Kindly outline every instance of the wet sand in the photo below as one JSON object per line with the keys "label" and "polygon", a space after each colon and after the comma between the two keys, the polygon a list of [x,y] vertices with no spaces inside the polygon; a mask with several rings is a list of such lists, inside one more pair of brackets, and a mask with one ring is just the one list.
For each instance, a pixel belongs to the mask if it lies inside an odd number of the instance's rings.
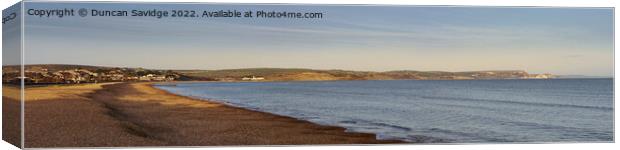
{"label": "wet sand", "polygon": [[214,102],[199,100],[187,97],[175,95],[152,87],[149,83],[117,83],[115,84],[90,84],[66,86],[54,86],[27,88],[26,92],[25,139],[25,147],[105,147],[128,146],[195,146],[280,145],[337,144],[360,144],[399,143],[402,141],[384,140],[376,140],[374,134],[344,132],[345,128],[330,126],[324,126],[288,117],[233,107]]}

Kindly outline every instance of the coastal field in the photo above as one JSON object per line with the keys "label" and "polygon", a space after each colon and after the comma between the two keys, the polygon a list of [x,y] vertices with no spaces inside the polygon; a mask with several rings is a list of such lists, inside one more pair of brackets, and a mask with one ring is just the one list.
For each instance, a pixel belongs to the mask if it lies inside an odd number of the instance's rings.
{"label": "coastal field", "polygon": [[[345,128],[319,125],[287,117],[233,107],[214,102],[204,101],[176,95],[151,87],[149,83],[107,83],[103,84],[91,84],[56,86],[31,87],[26,89],[25,116],[25,147],[101,147],[124,146],[206,146],[229,145],[287,145],[310,144],[354,144],[397,143],[401,141],[394,141],[376,140],[374,134],[344,132]],[[4,96],[4,102],[18,102],[14,96]],[[5,91],[18,89],[12,87],[4,86]],[[3,122],[16,122],[13,120],[6,120]]]}

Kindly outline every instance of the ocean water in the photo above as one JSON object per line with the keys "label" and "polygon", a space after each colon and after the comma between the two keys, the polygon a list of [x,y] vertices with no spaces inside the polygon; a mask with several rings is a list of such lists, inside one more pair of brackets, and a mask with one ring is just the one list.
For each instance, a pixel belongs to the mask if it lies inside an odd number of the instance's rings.
{"label": "ocean water", "polygon": [[324,81],[302,82],[225,82],[181,83],[174,85],[157,85],[157,87],[177,94],[222,102],[230,105],[292,117],[321,124],[345,127],[348,131],[355,132],[376,133],[378,139],[398,139],[413,142],[480,143],[525,142],[612,142],[614,138],[613,121],[614,110],[613,79],[553,79],[549,80],[404,80],[378,81]]}

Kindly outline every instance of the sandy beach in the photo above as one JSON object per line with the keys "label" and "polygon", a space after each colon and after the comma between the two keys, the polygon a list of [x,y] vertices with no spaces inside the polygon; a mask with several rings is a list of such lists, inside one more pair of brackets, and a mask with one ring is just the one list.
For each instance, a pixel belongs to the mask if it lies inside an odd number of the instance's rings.
{"label": "sandy beach", "polygon": [[[90,84],[35,87],[26,89],[25,142],[25,147],[104,147],[127,146],[207,146],[238,145],[283,145],[328,144],[361,144],[398,143],[401,141],[381,140],[376,140],[374,134],[344,132],[345,128],[330,126],[324,126],[288,117],[233,107],[214,102],[199,100],[187,97],[175,95],[153,87],[148,83],[108,83],[104,84]],[[17,102],[15,97],[4,96],[4,104],[13,101]],[[11,90],[10,86],[3,89]]]}

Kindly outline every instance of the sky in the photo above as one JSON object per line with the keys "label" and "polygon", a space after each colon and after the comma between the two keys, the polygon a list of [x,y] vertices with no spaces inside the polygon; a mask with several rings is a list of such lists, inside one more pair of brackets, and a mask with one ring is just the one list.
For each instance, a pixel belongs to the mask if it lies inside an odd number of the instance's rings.
{"label": "sky", "polygon": [[[2,26],[2,37],[3,35],[2,42],[2,65],[17,65],[21,64],[21,53],[20,49],[21,45],[20,40],[21,42],[21,34],[20,30],[21,24],[21,17],[15,17],[15,18],[5,22]],[[11,18],[13,12],[15,12],[15,16],[19,16],[21,14],[19,11],[19,5],[14,5],[7,8],[2,12],[3,18]]]}
{"label": "sky", "polygon": [[339,69],[365,71],[415,70],[430,71],[524,70],[533,73],[549,73],[563,75],[613,76],[613,8],[493,7],[398,6],[388,5],[379,6],[359,5],[348,6],[338,5],[272,5],[184,4],[72,3],[51,3],[37,2],[25,4],[28,9],[75,8],[124,10],[173,9],[189,9],[203,11],[232,10],[247,11],[267,10],[323,13],[322,19],[227,18],[164,18],[160,19],[149,17],[51,17],[25,16],[25,64],[74,64],[127,67],[140,67],[154,69],[224,69],[268,67],[279,68]]}

